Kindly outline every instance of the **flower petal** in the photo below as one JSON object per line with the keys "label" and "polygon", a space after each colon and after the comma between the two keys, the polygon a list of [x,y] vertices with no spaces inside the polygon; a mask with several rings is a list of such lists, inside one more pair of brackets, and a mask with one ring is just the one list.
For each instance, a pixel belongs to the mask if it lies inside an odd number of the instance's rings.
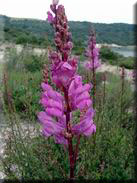
{"label": "flower petal", "polygon": [[43,82],[42,84],[41,82],[41,86],[44,91],[52,90],[52,87],[49,85]]}
{"label": "flower petal", "polygon": [[52,117],[50,116],[45,112],[39,112],[38,114],[38,118],[41,123],[44,124],[48,121],[50,122],[54,122]]}
{"label": "flower petal", "polygon": [[51,108],[46,108],[46,111],[49,115],[58,117],[62,117],[63,114],[62,111],[61,111],[56,108],[53,108],[49,107]]}
{"label": "flower petal", "polygon": [[91,128],[86,129],[83,133],[85,136],[89,136],[94,133],[96,132],[96,127],[93,123],[90,127]]}

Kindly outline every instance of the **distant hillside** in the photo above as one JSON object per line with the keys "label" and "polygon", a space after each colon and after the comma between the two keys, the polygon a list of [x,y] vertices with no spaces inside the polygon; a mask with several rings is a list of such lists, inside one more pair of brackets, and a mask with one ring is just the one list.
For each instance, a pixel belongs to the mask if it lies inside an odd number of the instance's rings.
{"label": "distant hillside", "polygon": [[[83,45],[88,38],[89,31],[91,26],[93,26],[96,31],[97,41],[99,43],[104,43],[113,44],[111,43],[122,45],[134,45],[134,27],[135,25],[130,24],[118,23],[110,24],[98,23],[71,21],[69,22],[70,30],[72,33],[72,37],[74,42],[78,43]],[[0,19],[4,24],[4,26],[5,40],[10,41],[12,41],[18,43],[32,43],[41,45],[42,44],[46,44],[52,40],[53,42],[53,31],[51,27],[48,22],[40,20],[30,19],[24,19],[12,18],[5,16],[0,15]]]}

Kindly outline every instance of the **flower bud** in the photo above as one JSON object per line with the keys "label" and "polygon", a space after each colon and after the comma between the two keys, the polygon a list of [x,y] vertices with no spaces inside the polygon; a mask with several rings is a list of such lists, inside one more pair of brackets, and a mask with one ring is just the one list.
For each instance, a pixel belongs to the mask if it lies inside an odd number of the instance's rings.
{"label": "flower bud", "polygon": [[48,19],[47,17],[48,22],[52,24],[53,22],[53,16],[48,10],[47,15],[48,13]]}
{"label": "flower bud", "polygon": [[67,44],[69,49],[72,49],[73,47],[73,43],[69,41]]}
{"label": "flower bud", "polygon": [[52,4],[51,3],[50,8],[54,14],[56,11],[56,6]]}
{"label": "flower bud", "polygon": [[53,5],[57,5],[59,2],[59,0],[53,0]]}

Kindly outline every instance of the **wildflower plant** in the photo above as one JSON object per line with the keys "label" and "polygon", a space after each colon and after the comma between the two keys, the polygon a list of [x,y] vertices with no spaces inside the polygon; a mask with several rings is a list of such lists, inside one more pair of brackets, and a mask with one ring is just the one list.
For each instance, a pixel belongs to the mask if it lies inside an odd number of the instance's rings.
{"label": "wildflower plant", "polygon": [[[93,118],[95,113],[94,109],[92,107],[92,101],[89,92],[92,87],[92,84],[83,84],[81,76],[77,74],[78,61],[77,57],[71,56],[71,52],[73,45],[71,37],[71,33],[69,31],[68,22],[67,18],[65,14],[65,10],[63,5],[58,5],[58,0],[54,0],[50,6],[51,11],[52,12],[48,11],[48,20],[50,24],[51,24],[55,31],[55,39],[56,51],[50,50],[49,53],[49,59],[51,62],[50,72],[51,74],[51,79],[58,89],[56,92],[48,83],[48,79],[44,78],[44,82],[42,82],[41,86],[43,90],[41,97],[40,102],[43,107],[44,111],[38,113],[38,118],[42,125],[43,133],[47,138],[51,136],[55,139],[55,143],[62,144],[67,148],[69,153],[70,169],[70,178],[74,178],[74,168],[76,163],[78,152],[78,146],[80,142],[80,138],[82,135],[89,136],[96,132],[96,126],[93,122]],[[72,123],[72,113],[77,110],[79,110],[81,114],[79,123],[75,124]],[[74,150],[73,139],[76,136],[77,140],[76,148]]]}
{"label": "wildflower plant", "polygon": [[91,34],[89,38],[88,45],[88,46],[85,51],[85,56],[89,59],[85,61],[84,64],[85,68],[91,70],[96,70],[99,66],[100,68],[101,62],[99,58],[99,48],[96,47],[96,37],[95,32],[91,31]]}
{"label": "wildflower plant", "polygon": [[101,66],[101,61],[99,57],[99,48],[96,47],[96,36],[94,31],[92,29],[91,34],[89,38],[88,45],[88,46],[86,50],[85,51],[85,55],[88,59],[85,61],[84,62],[84,67],[88,70],[92,72],[93,89],[93,107],[95,103],[96,87],[96,78],[95,73],[96,75],[96,69]]}

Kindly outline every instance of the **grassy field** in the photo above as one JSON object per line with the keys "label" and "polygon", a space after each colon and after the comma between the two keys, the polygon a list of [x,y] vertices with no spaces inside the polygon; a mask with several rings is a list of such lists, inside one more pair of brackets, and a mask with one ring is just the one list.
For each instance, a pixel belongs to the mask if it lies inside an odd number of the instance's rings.
{"label": "grassy field", "polygon": [[[5,78],[4,83],[4,91],[3,89],[4,99],[5,115],[7,119],[10,130],[7,140],[7,143],[3,160],[4,171],[6,178],[13,179],[21,177],[25,178],[42,179],[67,178],[69,174],[68,152],[60,145],[54,143],[53,138],[47,139],[40,134],[41,129],[37,117],[37,112],[41,111],[41,107],[39,104],[40,94],[41,92],[40,85],[42,78],[42,72],[43,64],[48,64],[49,62],[47,56],[42,54],[38,56],[34,52],[24,48],[21,53],[17,53],[16,49],[12,49],[7,52],[6,57],[7,62],[4,67]],[[107,72],[105,81],[103,81],[103,73],[96,73],[96,97],[95,108],[96,114],[93,122],[96,124],[97,132],[91,137],[87,138],[83,137],[81,138],[78,161],[76,166],[75,173],[77,179],[97,179],[120,180],[133,179],[134,167],[133,143],[134,127],[133,93],[129,81],[122,80],[120,76]],[[92,82],[91,73],[87,73],[80,65],[78,71],[83,78],[85,83]],[[77,111],[74,115],[73,122],[79,122],[79,114]],[[122,89],[122,82],[124,87]],[[76,143],[74,139],[73,143]]]}

